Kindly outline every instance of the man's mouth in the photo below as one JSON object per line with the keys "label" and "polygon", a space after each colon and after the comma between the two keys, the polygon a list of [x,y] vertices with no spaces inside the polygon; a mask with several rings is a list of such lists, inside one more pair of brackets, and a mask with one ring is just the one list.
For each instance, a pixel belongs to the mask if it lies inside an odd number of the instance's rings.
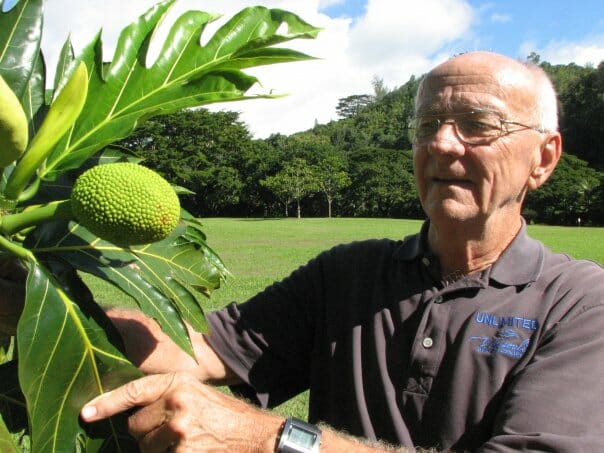
{"label": "man's mouth", "polygon": [[438,185],[453,187],[469,188],[475,185],[468,179],[459,178],[451,177],[432,177],[432,181]]}

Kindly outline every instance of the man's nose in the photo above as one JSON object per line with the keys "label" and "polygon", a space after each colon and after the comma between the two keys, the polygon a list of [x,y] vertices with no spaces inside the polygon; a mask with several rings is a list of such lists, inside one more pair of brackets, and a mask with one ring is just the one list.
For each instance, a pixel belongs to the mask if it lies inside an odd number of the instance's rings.
{"label": "man's nose", "polygon": [[431,139],[427,144],[430,151],[437,154],[449,154],[462,155],[465,151],[465,146],[458,135],[454,123],[451,121],[443,121]]}

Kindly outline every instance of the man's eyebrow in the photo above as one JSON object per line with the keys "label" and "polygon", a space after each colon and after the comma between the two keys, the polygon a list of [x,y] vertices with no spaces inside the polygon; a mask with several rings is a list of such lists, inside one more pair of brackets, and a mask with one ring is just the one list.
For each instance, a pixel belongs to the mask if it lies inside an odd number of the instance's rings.
{"label": "man's eyebrow", "polygon": [[429,107],[425,109],[421,109],[415,112],[415,116],[440,116],[449,114],[452,115],[457,115],[471,113],[493,113],[498,115],[502,115],[500,111],[494,107],[490,106],[478,106],[462,105],[460,106],[449,106],[445,109],[432,107]]}

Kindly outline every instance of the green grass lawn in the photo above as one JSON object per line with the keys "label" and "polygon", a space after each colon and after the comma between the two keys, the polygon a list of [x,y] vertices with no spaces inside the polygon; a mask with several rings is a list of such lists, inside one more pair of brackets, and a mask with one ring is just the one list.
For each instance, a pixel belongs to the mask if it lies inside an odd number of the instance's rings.
{"label": "green grass lawn", "polygon": [[[214,308],[219,307],[233,300],[238,301],[245,300],[276,280],[280,279],[322,251],[336,244],[369,238],[389,238],[398,239],[418,231],[421,225],[419,220],[334,218],[330,219],[240,219],[210,218],[203,221],[210,246],[219,253],[234,277],[213,294],[209,307]],[[554,251],[563,252],[577,258],[589,259],[604,263],[604,228],[562,227],[532,225],[528,227],[530,235],[542,241]]]}
{"label": "green grass lawn", "polygon": [[234,219],[212,218],[203,220],[210,246],[219,253],[223,260],[234,276],[212,296],[212,307],[217,307],[234,300],[240,301],[245,300],[276,280],[283,278],[296,268],[321,252],[337,244],[369,238],[399,238],[417,231],[421,225],[420,221],[386,219],[272,219]]}
{"label": "green grass lawn", "polygon": [[[350,218],[316,219],[251,219],[209,218],[203,220],[209,244],[221,257],[234,276],[214,293],[206,308],[210,310],[223,306],[231,301],[244,301],[275,281],[280,279],[322,251],[336,244],[369,238],[389,238],[398,239],[418,231],[421,225],[421,221],[390,219],[354,219]],[[553,250],[567,253],[577,258],[585,258],[604,263],[604,228],[553,227],[549,226],[531,225],[529,229],[530,235],[542,241]],[[306,418],[307,395],[305,394],[277,408],[278,412]],[[102,302],[109,302],[115,298],[123,297],[120,292],[97,282],[92,282]]]}

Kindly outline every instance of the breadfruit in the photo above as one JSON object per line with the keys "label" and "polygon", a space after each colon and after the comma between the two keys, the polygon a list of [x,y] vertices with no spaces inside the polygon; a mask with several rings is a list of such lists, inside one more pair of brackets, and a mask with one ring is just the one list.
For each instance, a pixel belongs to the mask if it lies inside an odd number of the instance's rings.
{"label": "breadfruit", "polygon": [[71,208],[74,216],[79,223],[101,238],[119,245],[130,245],[151,243],[165,238],[173,231],[179,221],[180,211],[178,196],[168,182],[155,171],[134,163],[111,163],[93,167],[81,174],[77,179],[72,189],[71,198]]}
{"label": "breadfruit", "polygon": [[5,167],[14,161],[23,153],[27,146],[28,142],[28,123],[27,118],[19,100],[3,78],[0,75],[0,167]]}

